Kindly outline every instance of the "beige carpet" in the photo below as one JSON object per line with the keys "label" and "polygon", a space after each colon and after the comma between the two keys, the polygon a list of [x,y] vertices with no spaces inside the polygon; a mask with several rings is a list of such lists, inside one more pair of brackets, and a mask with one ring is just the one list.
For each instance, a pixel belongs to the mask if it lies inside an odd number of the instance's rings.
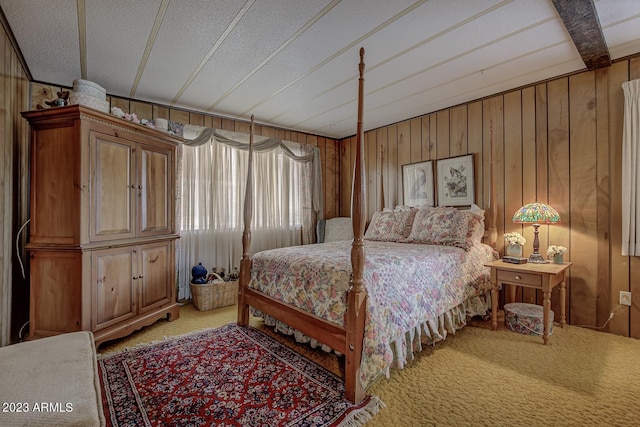
{"label": "beige carpet", "polygon": [[[640,425],[640,340],[569,326],[563,329],[556,324],[548,346],[543,346],[541,338],[520,335],[501,326],[498,331],[492,331],[480,322],[477,327],[467,326],[434,347],[423,351],[405,370],[393,370],[390,379],[382,378],[370,388],[369,392],[380,397],[387,406],[367,425],[374,426],[634,426]],[[161,321],[126,338],[103,345],[98,352],[108,352],[200,329],[219,326],[236,320],[235,306],[200,312],[188,304],[181,308],[180,318],[173,322]],[[339,369],[338,361],[330,355],[316,353],[305,346],[304,352],[334,371]],[[260,327],[260,321],[252,318],[252,325]]]}

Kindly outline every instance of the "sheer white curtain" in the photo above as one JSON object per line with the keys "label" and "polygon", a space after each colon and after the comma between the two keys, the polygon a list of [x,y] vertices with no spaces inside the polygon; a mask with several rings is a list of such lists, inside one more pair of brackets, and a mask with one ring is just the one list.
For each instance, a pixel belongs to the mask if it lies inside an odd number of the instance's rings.
{"label": "sheer white curtain", "polygon": [[[248,158],[247,150],[249,135],[189,126],[184,126],[185,139],[199,138],[191,144],[180,147],[178,158],[178,226],[180,233],[177,255],[178,287],[178,298],[189,298],[190,292],[191,268],[200,262],[210,271],[215,267],[223,267],[228,272],[239,266],[242,253],[243,210]],[[303,229],[314,227],[305,218],[305,211],[321,209],[321,206],[309,206],[304,203],[316,199],[313,188],[321,184],[312,179],[318,155],[304,156],[305,147],[295,143],[285,143],[278,140],[256,137],[254,141],[254,206],[251,229],[251,253],[271,248],[303,244]]]}
{"label": "sheer white curtain", "polygon": [[622,255],[640,256],[640,79],[623,83],[622,87],[625,97],[622,154]]}

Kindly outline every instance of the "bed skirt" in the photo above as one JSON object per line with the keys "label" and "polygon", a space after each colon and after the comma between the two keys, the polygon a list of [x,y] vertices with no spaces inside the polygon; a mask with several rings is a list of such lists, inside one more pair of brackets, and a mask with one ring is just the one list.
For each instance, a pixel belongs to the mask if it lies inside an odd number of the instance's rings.
{"label": "bed skirt", "polygon": [[[387,367],[385,372],[380,372],[388,377],[392,367],[403,369],[409,361],[413,360],[416,352],[422,351],[425,345],[429,346],[445,339],[448,334],[453,334],[466,325],[468,320],[475,316],[486,316],[491,308],[491,294],[489,290],[487,293],[469,298],[462,303],[436,317],[426,320],[409,330],[405,331],[404,337],[399,337],[391,343],[394,356],[393,364]],[[252,308],[252,315],[263,318],[264,324],[283,334],[293,336],[298,343],[307,343],[314,348],[320,347],[325,351],[341,354],[324,344],[307,336],[283,322],[277,320],[272,317]]]}

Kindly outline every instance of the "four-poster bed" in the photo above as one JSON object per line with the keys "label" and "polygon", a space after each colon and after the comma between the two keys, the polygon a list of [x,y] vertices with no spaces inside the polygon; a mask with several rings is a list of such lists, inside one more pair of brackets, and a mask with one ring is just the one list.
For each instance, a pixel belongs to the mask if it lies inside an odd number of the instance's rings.
{"label": "four-poster bed", "polygon": [[[387,240],[365,236],[366,211],[362,117],[363,113],[364,49],[360,49],[357,134],[352,204],[353,242],[334,242],[261,252],[252,258],[249,253],[251,243],[253,124],[252,118],[244,213],[243,250],[240,272],[238,307],[238,324],[249,324],[249,307],[261,314],[291,326],[298,332],[327,346],[344,356],[345,397],[352,402],[360,402],[366,397],[365,390],[381,364],[387,367],[397,357],[401,364],[420,347],[420,330],[442,337],[438,330],[461,327],[467,314],[483,314],[490,305],[490,298],[485,302],[491,288],[484,263],[495,257],[495,251],[486,245],[466,243],[477,238],[477,232],[471,229],[481,223],[479,232],[495,246],[495,213],[493,209],[489,212],[490,228],[484,229],[484,213],[481,221],[472,213],[458,215],[455,209],[434,208],[430,211],[411,210],[411,221],[421,215],[422,221],[452,221],[466,233],[462,241],[450,246],[443,243],[429,245],[427,241]],[[386,341],[386,318],[403,317],[388,328],[401,330]],[[298,296],[287,296],[284,290],[278,289],[280,280],[290,291],[294,282],[303,288],[292,291]],[[283,272],[277,269],[286,263],[291,270]],[[388,214],[406,218],[406,213],[394,212]],[[491,204],[495,200],[492,177]],[[377,276],[384,276],[385,280],[374,284]],[[422,265],[428,265],[432,270],[422,271]],[[413,235],[405,231],[404,239]],[[301,248],[312,249],[308,253]],[[298,283],[311,277],[306,283]]]}

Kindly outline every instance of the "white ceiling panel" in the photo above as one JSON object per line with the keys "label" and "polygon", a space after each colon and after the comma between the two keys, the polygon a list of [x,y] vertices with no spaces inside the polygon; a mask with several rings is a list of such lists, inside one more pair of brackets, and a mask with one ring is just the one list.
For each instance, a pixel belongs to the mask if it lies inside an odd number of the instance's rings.
{"label": "white ceiling panel", "polygon": [[[141,0],[127,4],[127,7],[114,7],[112,3],[101,0],[85,0],[86,18],[87,79],[95,82],[104,87],[108,87],[111,93],[128,97],[144,53],[148,37],[154,23],[157,0]],[[116,31],[112,22],[117,22],[125,28],[130,28],[130,31]],[[99,59],[114,57],[113,51],[118,51],[117,60],[107,61]],[[82,77],[79,73],[74,78],[63,83],[70,85],[74,79]]]}
{"label": "white ceiling panel", "polygon": [[[337,138],[351,137],[356,128],[359,49],[365,47],[365,129],[372,129],[586,68],[585,63],[551,0],[217,0],[140,0],[133,2],[110,0],[0,0],[0,6],[33,80],[68,87],[77,77],[92,80],[106,88],[108,94],[241,119],[254,115],[259,123]],[[640,53],[640,0],[595,0],[595,8],[611,60]],[[585,19],[576,12],[575,20]]]}
{"label": "white ceiling panel", "polygon": [[[390,2],[383,0],[371,0],[366,8],[360,8],[360,14],[356,15],[354,9],[357,2],[351,1],[341,2],[324,15],[320,20],[292,42],[282,54],[277,56],[258,73],[247,80],[246,84],[236,90],[233,95],[218,105],[225,110],[241,110],[245,115],[253,112],[271,97],[297,81],[313,73],[314,80],[320,78],[329,85],[342,76],[316,73],[317,68],[337,58],[345,50],[356,50],[360,47],[363,35],[400,13],[411,2],[403,1]],[[244,100],[254,98],[252,103],[247,104]],[[357,67],[357,55],[355,61]]]}
{"label": "white ceiling panel", "polygon": [[[293,0],[278,2],[258,2],[247,12],[203,70],[196,78],[193,85],[185,93],[183,99],[196,100],[196,104],[207,110],[213,105],[215,109],[237,113],[240,109],[229,110],[225,103],[227,97],[239,83],[254,72],[262,73],[265,65],[261,64],[283,45],[289,43],[289,39],[310,20],[323,9],[327,2],[298,2]],[[273,10],[275,4],[287,4],[287,8],[278,9],[288,13],[282,15],[280,21]],[[240,88],[246,87],[248,83],[244,81]],[[250,100],[256,96],[249,96]],[[246,107],[246,101],[242,106]]]}
{"label": "white ceiling panel", "polygon": [[15,37],[19,42],[25,60],[28,64],[34,80],[48,82],[56,82],[66,85],[73,80],[73,76],[80,76],[80,59],[78,39],[78,26],[75,0],[51,0],[47,3],[47,7],[42,7],[43,3],[37,0],[11,1],[3,0],[0,5],[5,15],[12,17],[11,28]]}
{"label": "white ceiling panel", "polygon": [[[244,5],[244,0],[227,0],[215,8],[210,7],[211,0],[189,0],[190,7],[184,7],[184,2],[169,2],[168,7],[136,92],[133,96],[170,104],[188,83],[208,62],[206,58],[214,52],[217,45],[227,29]],[[194,102],[190,107],[203,108]],[[209,87],[204,87],[199,89],[204,91]],[[208,86],[212,86],[214,82],[209,82]],[[184,99],[179,101],[184,104]]]}

